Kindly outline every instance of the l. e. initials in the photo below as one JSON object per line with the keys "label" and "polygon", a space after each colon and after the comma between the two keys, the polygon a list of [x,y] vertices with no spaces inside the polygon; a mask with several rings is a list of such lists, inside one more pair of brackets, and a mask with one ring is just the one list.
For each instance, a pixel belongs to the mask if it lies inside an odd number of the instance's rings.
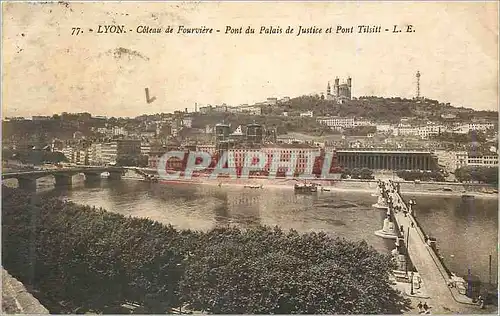
{"label": "l. e. initials", "polygon": [[[416,31],[413,29],[413,25],[408,25],[406,26],[406,30],[407,34],[408,32],[412,33]],[[393,32],[394,33],[400,33],[402,30],[399,29],[397,25],[394,25]]]}

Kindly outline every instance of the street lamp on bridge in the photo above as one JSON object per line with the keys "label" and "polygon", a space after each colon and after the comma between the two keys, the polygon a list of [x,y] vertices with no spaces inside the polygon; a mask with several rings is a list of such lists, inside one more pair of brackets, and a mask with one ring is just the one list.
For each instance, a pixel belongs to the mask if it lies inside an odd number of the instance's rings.
{"label": "street lamp on bridge", "polygon": [[414,273],[412,270],[410,280],[411,285],[410,290],[410,295],[414,295],[414,290],[413,283]]}
{"label": "street lamp on bridge", "polygon": [[410,199],[408,203],[409,207],[409,212],[411,216],[412,214],[414,218],[415,216],[413,206],[417,205],[416,204],[416,202],[412,199]]}

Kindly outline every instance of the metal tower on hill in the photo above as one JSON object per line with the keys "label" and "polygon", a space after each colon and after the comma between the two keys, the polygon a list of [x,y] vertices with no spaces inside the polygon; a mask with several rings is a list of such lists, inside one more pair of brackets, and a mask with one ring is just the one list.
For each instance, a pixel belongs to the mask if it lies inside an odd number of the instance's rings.
{"label": "metal tower on hill", "polygon": [[416,76],[417,81],[416,84],[417,84],[416,89],[416,98],[419,99],[420,97],[420,77],[421,75],[419,71],[417,71]]}

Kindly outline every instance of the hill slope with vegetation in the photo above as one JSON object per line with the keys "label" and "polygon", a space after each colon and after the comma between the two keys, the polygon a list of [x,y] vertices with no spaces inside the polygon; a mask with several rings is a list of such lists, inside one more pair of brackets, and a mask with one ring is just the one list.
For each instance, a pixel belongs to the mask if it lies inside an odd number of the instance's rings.
{"label": "hill slope with vegetation", "polygon": [[323,116],[328,115],[332,116],[353,117],[363,117],[378,121],[397,122],[402,118],[410,117],[423,120],[438,121],[444,120],[440,115],[450,114],[455,115],[457,120],[468,120],[473,118],[480,119],[487,119],[496,120],[498,112],[494,111],[476,111],[472,109],[455,107],[435,100],[427,99],[407,99],[396,97],[392,98],[370,97],[362,97],[341,103],[325,99],[320,96],[301,96],[296,98],[293,98],[277,107],[264,106],[264,111],[266,114],[279,113],[283,111],[296,112],[313,111],[315,116]]}

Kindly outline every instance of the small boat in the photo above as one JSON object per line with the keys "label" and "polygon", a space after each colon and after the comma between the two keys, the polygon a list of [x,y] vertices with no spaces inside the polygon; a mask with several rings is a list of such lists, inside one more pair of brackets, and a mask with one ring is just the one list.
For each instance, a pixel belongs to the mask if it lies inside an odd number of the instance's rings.
{"label": "small boat", "polygon": [[463,198],[461,199],[473,199],[474,197],[474,195],[467,194],[463,194],[461,197]]}
{"label": "small boat", "polygon": [[443,191],[447,192],[451,192],[454,191],[450,188],[446,187],[442,189],[444,190]]}
{"label": "small boat", "polygon": [[244,188],[257,189],[262,189],[263,187],[263,185],[245,185]]}
{"label": "small boat", "polygon": [[322,187],[321,190],[323,192],[330,192],[330,190],[331,189],[327,188]]}
{"label": "small boat", "polygon": [[156,175],[146,174],[145,176],[145,180],[146,180],[150,182],[157,183],[159,179],[160,178]]}
{"label": "small boat", "polygon": [[308,193],[317,192],[317,186],[314,184],[309,184],[305,183],[303,184],[295,184],[294,187],[294,191],[297,192],[304,193]]}

